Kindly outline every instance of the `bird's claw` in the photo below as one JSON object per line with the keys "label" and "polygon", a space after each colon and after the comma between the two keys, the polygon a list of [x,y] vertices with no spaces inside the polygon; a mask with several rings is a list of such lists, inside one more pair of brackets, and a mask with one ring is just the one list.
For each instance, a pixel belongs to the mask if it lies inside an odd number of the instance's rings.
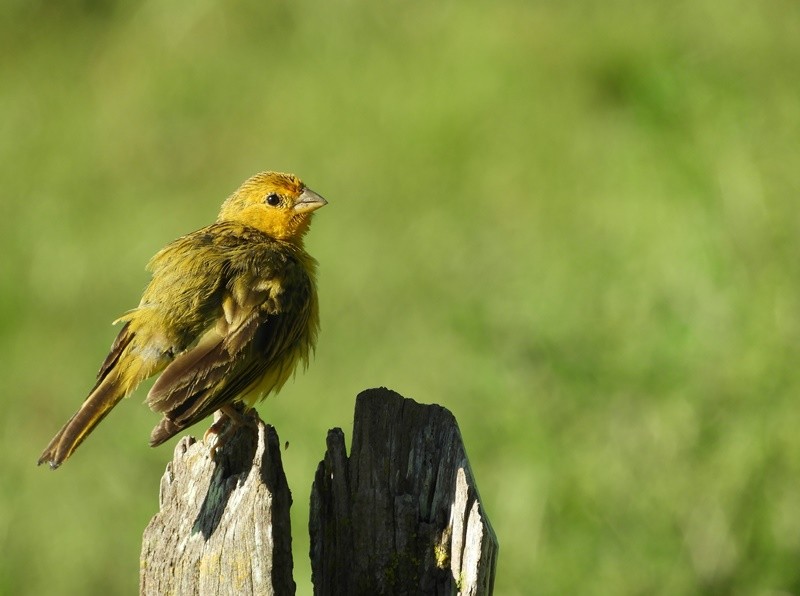
{"label": "bird's claw", "polygon": [[251,409],[244,412],[235,406],[231,405],[221,407],[217,412],[216,420],[205,432],[203,436],[203,442],[209,449],[209,454],[212,460],[214,460],[218,451],[222,449],[238,428],[245,426],[255,427],[260,419],[255,409]]}

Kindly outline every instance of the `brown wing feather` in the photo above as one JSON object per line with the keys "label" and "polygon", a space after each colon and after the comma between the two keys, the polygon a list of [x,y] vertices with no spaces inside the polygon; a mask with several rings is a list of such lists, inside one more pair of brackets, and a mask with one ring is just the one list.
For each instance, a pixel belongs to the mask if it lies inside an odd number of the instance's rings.
{"label": "brown wing feather", "polygon": [[296,319],[307,320],[307,307],[296,313],[283,313],[269,312],[263,309],[268,300],[268,292],[261,293],[260,300],[254,300],[252,293],[237,300],[232,299],[235,292],[226,296],[222,316],[212,328],[207,331],[195,346],[177,357],[163,372],[148,394],[147,402],[153,410],[164,414],[165,418],[151,436],[151,444],[159,444],[183,429],[194,424],[254,387],[265,374],[270,366],[281,366],[281,355],[294,344],[303,329]]}
{"label": "brown wing feather", "polygon": [[152,433],[150,443],[154,446],[162,443],[184,429],[200,421],[254,386],[263,376],[269,366],[274,364],[273,359],[264,357],[248,357],[250,351],[262,349],[265,335],[278,335],[273,332],[283,317],[275,314],[260,322],[253,320],[235,335],[240,340],[250,337],[239,352],[228,352],[225,340],[198,358],[187,358],[186,363],[193,359],[194,367],[185,371],[183,377],[175,373],[176,378],[172,385],[159,389],[165,393],[159,404],[159,411],[163,412],[165,417]]}
{"label": "brown wing feather", "polygon": [[[225,337],[210,349],[195,357],[194,353],[198,348],[191,350],[185,354],[186,358],[183,362],[174,361],[164,372],[175,379],[169,379],[163,388],[154,386],[162,395],[156,409],[174,421],[183,423],[187,426],[203,418],[234,398],[245,388],[257,380],[259,373],[266,368],[268,361],[264,359],[247,358],[248,354],[243,353],[243,349],[234,350]],[[255,320],[244,328],[254,334],[258,327]],[[179,365],[175,371],[169,371],[173,365]],[[238,332],[237,336],[240,340],[242,334]]]}
{"label": "brown wing feather", "polygon": [[97,382],[94,388],[95,390],[102,381],[114,367],[117,363],[126,347],[130,344],[134,337],[134,333],[130,329],[130,321],[127,321],[120,330],[106,358],[102,364],[97,375]]}
{"label": "brown wing feather", "polygon": [[194,347],[176,357],[165,369],[151,388],[147,397],[147,403],[153,411],[161,413],[169,411],[174,408],[174,403],[178,398],[178,391],[185,388],[200,376],[204,376],[205,370],[218,360],[218,351],[224,340],[215,327],[206,332]]}

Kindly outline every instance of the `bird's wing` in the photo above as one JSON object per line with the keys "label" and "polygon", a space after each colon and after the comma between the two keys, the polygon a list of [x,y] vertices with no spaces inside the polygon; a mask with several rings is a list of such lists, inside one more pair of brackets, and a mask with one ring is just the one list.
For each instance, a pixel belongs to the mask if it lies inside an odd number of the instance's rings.
{"label": "bird's wing", "polygon": [[[163,413],[177,432],[201,420],[242,394],[256,387],[263,378],[267,377],[285,380],[286,376],[275,370],[286,365],[284,356],[297,341],[305,326],[309,316],[310,300],[296,294],[310,294],[309,289],[295,287],[284,275],[280,278],[245,275],[240,274],[232,278],[227,285],[222,301],[222,313],[191,348],[177,356],[164,370],[148,394],[147,403],[154,411]],[[262,387],[267,391],[273,387]]]}

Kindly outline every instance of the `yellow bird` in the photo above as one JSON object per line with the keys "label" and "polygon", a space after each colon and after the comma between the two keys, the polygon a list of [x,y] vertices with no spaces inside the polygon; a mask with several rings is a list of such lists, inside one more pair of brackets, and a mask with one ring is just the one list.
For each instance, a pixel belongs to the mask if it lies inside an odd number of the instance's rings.
{"label": "yellow bird", "polygon": [[292,174],[263,172],[245,181],[223,204],[216,223],[179,238],[157,253],[147,265],[153,276],[138,306],[117,320],[124,323],[98,374],[97,382],[80,408],[55,436],[38,460],[54,469],[63,463],[106,415],[124,397],[131,393],[143,380],[161,372],[145,399],[150,408],[164,417],[151,433],[150,444],[156,446],[218,410],[234,423],[242,421],[233,403],[252,407],[256,401],[281,388],[301,361],[307,365],[318,334],[319,324],[315,261],[304,249],[303,240],[315,211],[327,203]]}

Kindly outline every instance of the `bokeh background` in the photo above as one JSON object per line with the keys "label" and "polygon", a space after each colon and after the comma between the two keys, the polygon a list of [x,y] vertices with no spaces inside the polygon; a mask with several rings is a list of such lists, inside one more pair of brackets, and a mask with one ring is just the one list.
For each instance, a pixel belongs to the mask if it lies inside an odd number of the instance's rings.
{"label": "bokeh background", "polygon": [[66,0],[60,3],[7,0],[0,5],[0,396],[0,594],[127,594],[136,592],[141,532],[157,507],[158,483],[172,448],[149,449],[146,438],[158,418],[141,405],[145,390],[122,403],[69,462],[55,474],[34,465],[40,451],[82,400],[115,333],[108,323],[136,303],[148,278],[143,265],[164,243],[212,221],[222,200],[248,175],[266,168],[296,172],[331,202],[317,217],[307,244],[319,261],[323,329],[314,364],[259,410],[291,445],[283,457],[294,494],[295,576],[300,594],[310,594],[306,503],[328,427],[342,426],[349,438],[355,394],[380,384],[453,410],[461,427],[487,510],[502,544],[496,586],[499,594],[800,594],[800,459],[798,345],[800,338],[800,150],[800,4],[787,0],[578,1],[276,2]]}

